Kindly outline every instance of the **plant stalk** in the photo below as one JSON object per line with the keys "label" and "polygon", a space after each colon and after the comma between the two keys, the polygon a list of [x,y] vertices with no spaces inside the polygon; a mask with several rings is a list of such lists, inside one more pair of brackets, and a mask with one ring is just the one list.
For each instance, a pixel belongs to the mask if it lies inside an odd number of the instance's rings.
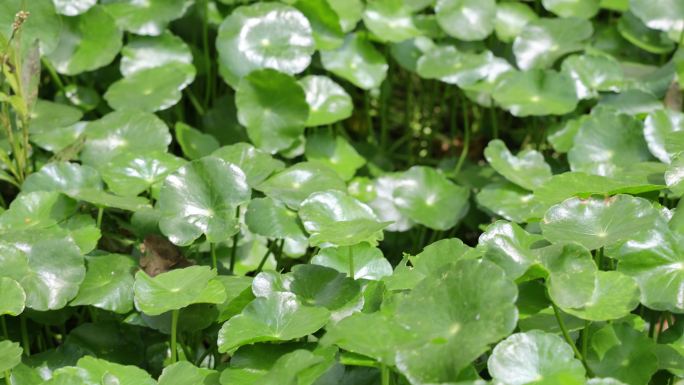
{"label": "plant stalk", "polygon": [[353,257],[352,246],[348,246],[349,272],[349,276],[351,279],[355,279],[355,272],[354,261]]}
{"label": "plant stalk", "polygon": [[388,366],[385,364],[381,364],[381,385],[389,385],[390,383],[390,372]]}
{"label": "plant stalk", "polygon": [[457,163],[454,171],[454,175],[458,175],[469,152],[470,140],[471,133],[470,130],[470,125],[467,108],[467,103],[464,97],[462,103],[463,125],[464,137],[462,150]]}
{"label": "plant stalk", "polygon": [[212,265],[213,269],[217,270],[217,261],[216,248],[215,243],[210,243],[210,252],[212,260]]}
{"label": "plant stalk", "polygon": [[171,364],[178,362],[177,355],[177,330],[179,314],[179,310],[175,308],[172,312],[171,336]]}
{"label": "plant stalk", "polygon": [[6,370],[5,369],[4,374],[6,385],[12,385],[10,375],[11,375],[10,370]]}
{"label": "plant stalk", "polygon": [[102,222],[104,209],[103,207],[99,207],[98,209],[96,226],[97,226],[98,229],[101,229]]}
{"label": "plant stalk", "polygon": [[575,343],[570,336],[568,331],[562,318],[559,310],[557,306],[552,302],[552,309],[553,307],[555,317],[560,328],[563,336],[566,341],[571,347],[577,359],[581,361],[587,373],[591,375],[591,371],[588,366],[583,355],[578,349]]}
{"label": "plant stalk", "polygon": [[26,317],[23,313],[21,316],[20,314],[20,327],[22,339],[22,345],[24,353],[27,357],[29,357],[31,353],[30,348],[30,343],[27,326]]}

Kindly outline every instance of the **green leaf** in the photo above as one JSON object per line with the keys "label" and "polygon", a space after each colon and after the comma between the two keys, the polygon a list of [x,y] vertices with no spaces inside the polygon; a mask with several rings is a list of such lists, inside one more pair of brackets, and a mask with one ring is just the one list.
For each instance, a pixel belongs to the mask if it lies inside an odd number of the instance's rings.
{"label": "green leaf", "polygon": [[586,55],[572,55],[564,60],[562,64],[562,72],[567,74],[574,80],[576,93],[579,99],[584,99],[597,98],[600,91],[618,91],[624,82],[624,77],[623,72],[618,61],[608,56]]}
{"label": "green leaf", "polygon": [[363,16],[364,25],[382,41],[399,42],[421,35],[421,31],[414,23],[414,18],[410,8],[405,3],[403,0],[373,0],[368,2],[364,11]]}
{"label": "green leaf", "polygon": [[639,303],[639,289],[634,279],[618,271],[599,271],[595,273],[595,281],[593,293],[587,302],[580,307],[574,308],[562,308],[566,312],[580,318],[593,321],[601,321],[617,319],[621,318],[629,314]]}
{"label": "green leaf", "polygon": [[327,0],[298,0],[294,5],[297,9],[303,13],[311,24],[313,37],[315,42],[316,48],[320,50],[329,49],[336,49],[343,43],[344,35],[341,26],[340,19]]}
{"label": "green leaf", "polygon": [[498,70],[495,66],[497,58],[489,51],[484,51],[480,53],[459,52],[454,46],[439,46],[429,50],[422,55],[417,62],[417,72],[421,77],[429,79],[434,78],[438,79],[446,83],[455,84],[461,87],[466,87],[471,86],[483,80]]}
{"label": "green leaf", "polygon": [[[412,347],[399,349],[396,354],[397,369],[413,383],[431,383],[452,382],[456,380],[461,370],[486,351],[489,345],[508,335],[515,327],[517,320],[517,311],[514,304],[517,296],[517,287],[505,274],[503,270],[490,262],[482,260],[461,260],[445,268],[439,279],[425,279],[398,303],[395,317],[398,323],[417,336]],[[429,320],[425,317],[429,314]]]}
{"label": "green leaf", "polygon": [[116,111],[108,114],[98,120],[88,123],[85,133],[86,137],[85,147],[80,157],[84,164],[93,166],[97,168],[103,167],[117,156],[126,153],[141,154],[154,151],[165,152],[172,139],[165,123],[152,113],[132,110],[134,111]]}
{"label": "green leaf", "polygon": [[321,63],[325,69],[361,88],[367,90],[378,88],[385,78],[389,67],[385,59],[381,53],[377,51],[369,41],[357,34],[351,34],[346,37],[343,45],[335,51],[321,51]]}
{"label": "green leaf", "polygon": [[677,196],[681,196],[684,192],[684,171],[684,157],[680,156],[675,156],[664,175],[665,180],[668,188]]}
{"label": "green leaf", "polygon": [[[328,247],[320,249],[318,253],[312,258],[310,263],[332,268],[342,273],[349,275],[350,267],[353,266],[354,272],[353,279],[381,280],[383,277],[392,276],[392,265],[385,259],[381,250],[366,243],[361,243],[356,245],[343,247]],[[350,256],[354,260],[350,266]]]}
{"label": "green leaf", "polygon": [[148,0],[143,3],[133,0],[108,0],[105,6],[107,11],[115,18],[118,25],[126,31],[140,35],[150,35],[154,36],[161,35],[164,31],[168,23],[183,16],[186,11],[193,3],[191,0],[182,0],[170,2],[163,0]]}
{"label": "green leaf", "polygon": [[522,117],[533,115],[562,115],[574,110],[578,102],[572,79],[566,75],[552,71],[536,70],[522,72],[511,71],[501,75],[493,92],[493,98],[503,108],[509,111],[515,116]]}
{"label": "green leaf", "polygon": [[549,68],[560,58],[571,52],[582,49],[584,41],[593,35],[593,29],[591,23],[587,20],[576,18],[543,18],[536,20],[530,21],[516,38],[513,44],[513,51],[519,68],[526,70],[537,68]]}
{"label": "green leaf", "polygon": [[504,221],[498,221],[487,227],[485,232],[480,235],[478,242],[478,249],[484,250],[484,258],[489,260],[495,263],[504,270],[511,279],[516,279],[523,275],[528,269],[532,265],[537,262],[537,257],[533,249],[534,244],[544,239],[540,235],[528,233],[515,223],[511,223]]}
{"label": "green leaf", "polygon": [[670,134],[680,131],[684,131],[684,113],[664,108],[652,112],[645,118],[643,133],[651,153],[663,163],[670,163],[674,154],[667,151],[666,142]]}
{"label": "green leaf", "polygon": [[9,340],[0,341],[0,372],[7,373],[11,369],[20,364],[23,351],[19,344],[20,343],[15,343]]}
{"label": "green leaf", "polygon": [[142,154],[130,153],[123,153],[114,158],[102,170],[102,177],[111,191],[122,196],[136,196],[143,192],[153,188],[158,188],[165,177],[185,164],[184,160],[173,155],[163,152],[147,152]]}
{"label": "green leaf", "polygon": [[492,0],[437,0],[435,7],[435,11],[439,25],[447,34],[460,40],[469,41],[484,40],[494,29],[494,22],[496,15],[496,2]]}
{"label": "green leaf", "polygon": [[173,270],[151,277],[142,271],[138,271],[135,276],[134,297],[136,308],[148,315],[158,315],[173,310],[178,310],[192,304],[203,303],[223,303],[226,299],[226,294],[223,285],[216,279],[216,271],[206,266],[193,266],[184,268]]}
{"label": "green leaf", "polygon": [[328,3],[335,12],[339,16],[340,22],[343,32],[350,32],[356,27],[357,23],[361,20],[364,8],[364,3],[360,0],[327,0]]}
{"label": "green leaf", "polygon": [[653,226],[659,215],[657,211],[650,202],[644,199],[626,195],[617,195],[609,198],[600,198],[592,197],[587,199],[573,198],[568,199],[559,204],[552,207],[547,211],[541,224],[542,231],[545,238],[552,242],[576,242],[591,250],[612,245],[620,241],[630,239],[641,230]]}
{"label": "green leaf", "polygon": [[644,0],[630,0],[630,10],[645,23],[648,27],[653,29],[672,32],[671,36],[680,36],[684,28],[684,4],[675,0],[668,0],[660,1],[655,3]]}
{"label": "green leaf", "polygon": [[53,0],[56,10],[59,13],[66,16],[75,16],[81,14],[85,12],[97,3],[97,0]]}
{"label": "green leaf", "polygon": [[[82,354],[89,355],[117,363],[134,365],[141,362],[144,355],[143,342],[140,335],[134,327],[113,321],[100,319],[97,323],[83,323],[71,330],[62,345]],[[68,354],[62,353],[62,357]]]}
{"label": "green leaf", "polygon": [[476,200],[479,205],[493,213],[513,222],[522,223],[535,218],[541,218],[545,210],[532,193],[518,186],[507,182],[504,183],[493,183],[485,186],[476,194]]}
{"label": "green leaf", "polygon": [[175,134],[176,140],[180,145],[184,155],[188,158],[192,160],[207,156],[219,148],[219,143],[212,135],[204,133],[182,122],[177,122],[175,126]]}
{"label": "green leaf", "polygon": [[358,300],[361,293],[361,287],[357,281],[331,268],[313,264],[300,264],[292,268],[292,279],[289,283],[289,291],[295,294],[304,305],[326,308],[330,310],[337,310],[344,307],[353,301]]}
{"label": "green leaf", "polygon": [[258,342],[269,341],[286,341],[306,336],[315,332],[325,325],[329,318],[329,311],[323,308],[303,306],[292,293],[278,292],[265,297],[256,298],[241,313],[224,323],[219,333],[218,340],[218,348],[220,352],[231,352],[241,346]]}
{"label": "green leaf", "polygon": [[630,240],[622,245],[615,256],[618,260],[618,271],[633,277],[637,282],[641,291],[641,302],[652,309],[677,313],[684,312],[684,298],[680,295],[684,289],[684,254],[681,250],[682,240],[680,235],[671,231],[663,224],[643,226],[640,231],[630,236]]}
{"label": "green leaf", "polygon": [[128,77],[142,71],[151,68],[161,67],[171,63],[192,64],[193,58],[191,51],[187,44],[180,38],[167,31],[158,36],[131,36],[126,45],[122,48],[121,53],[120,71],[124,77]]}
{"label": "green leaf", "polygon": [[675,47],[675,43],[667,37],[665,33],[648,28],[640,19],[631,12],[624,12],[618,22],[617,28],[622,37],[634,45],[648,52],[656,54],[663,54],[671,52]]}
{"label": "green leaf", "polygon": [[173,62],[157,67],[142,69],[111,84],[104,95],[105,100],[115,110],[134,109],[151,112],[165,110],[177,104],[182,97],[181,91],[194,80],[196,71],[194,65],[178,62]]}
{"label": "green leaf", "polygon": [[469,193],[467,189],[453,183],[445,176],[433,168],[420,166],[415,166],[400,174],[398,184],[393,194],[394,202],[399,212],[414,221],[436,230],[446,230],[456,225],[465,214],[469,207],[468,199]]}
{"label": "green leaf", "polygon": [[216,45],[219,56],[220,73],[228,84],[236,86],[241,78],[256,70],[270,68],[291,75],[304,71],[309,65],[315,49],[310,21],[299,10],[283,4],[275,3],[257,3],[237,8],[220,24]]}
{"label": "green leaf", "polygon": [[137,366],[129,365],[123,365],[92,357],[86,356],[78,360],[77,367],[79,370],[75,371],[78,377],[86,384],[101,383],[127,385],[154,385],[156,383],[147,372]]}
{"label": "green leaf", "polygon": [[179,385],[202,384],[209,384],[208,382],[210,377],[218,377],[218,372],[204,368],[199,368],[186,361],[180,361],[165,367],[160,376],[158,384],[161,385]]}
{"label": "green leaf", "polygon": [[24,10],[28,11],[30,15],[22,25],[21,30],[22,40],[25,46],[32,44],[35,40],[39,40],[40,54],[46,55],[53,51],[58,44],[62,27],[62,20],[56,12],[52,1],[48,0],[37,0],[28,2],[23,0],[8,0],[0,3],[0,34],[6,38],[10,36],[13,28],[12,26],[17,12]]}
{"label": "green leaf", "polygon": [[542,154],[537,151],[529,149],[523,150],[516,157],[510,152],[503,141],[497,139],[489,142],[484,151],[485,158],[496,171],[512,182],[520,186],[529,190],[533,190],[538,187],[551,178],[552,174],[550,166],[546,163]]}
{"label": "green leaf", "polygon": [[307,137],[305,152],[305,156],[309,162],[322,164],[336,171],[342,179],[346,181],[353,178],[357,170],[366,164],[366,160],[362,157],[350,143],[341,136],[333,136],[329,131],[320,130]]}
{"label": "green leaf", "polygon": [[307,199],[303,201],[299,210],[299,215],[306,230],[310,235],[309,243],[314,246],[327,243],[339,246],[350,246],[362,242],[375,243],[382,238],[382,230],[388,223],[379,221],[373,212],[371,208],[343,192],[335,190],[328,190],[311,194]]}
{"label": "green leaf", "polygon": [[592,335],[589,352],[587,356],[587,362],[591,370],[596,376],[611,377],[630,385],[645,385],[657,369],[657,357],[654,352],[655,343],[646,335],[634,329],[626,323],[615,323],[606,325]]}
{"label": "green leaf", "polygon": [[549,296],[555,304],[564,309],[569,308],[579,308],[591,302],[593,296],[596,290],[597,278],[597,268],[593,261],[591,253],[584,247],[575,243],[559,243],[544,248],[539,251],[539,260],[548,273],[546,284]]}
{"label": "green leaf", "polygon": [[46,238],[32,240],[30,243],[16,243],[0,242],[0,276],[12,278],[20,284],[26,294],[26,307],[36,310],[42,311],[59,309],[65,306],[68,301],[75,297],[84,278],[85,272],[83,258],[77,246],[69,238]]}
{"label": "green leaf", "polygon": [[121,314],[130,312],[133,308],[133,291],[134,277],[133,272],[138,265],[130,256],[119,254],[106,254],[95,256],[86,256],[86,263],[87,267],[85,277],[80,287],[78,294],[71,302],[70,306],[89,305]]}
{"label": "green leaf", "polygon": [[276,238],[281,239],[285,238],[304,239],[306,242],[306,238],[296,213],[288,209],[284,203],[269,197],[263,198],[255,198],[249,202],[245,216],[245,222],[251,232],[270,238]]}
{"label": "green leaf", "polygon": [[561,17],[575,17],[589,19],[593,17],[598,13],[600,6],[600,0],[542,0],[542,3],[545,9]]}
{"label": "green leaf", "polygon": [[584,384],[585,370],[580,361],[575,358],[572,348],[559,336],[541,331],[534,330],[529,332],[513,334],[497,345],[488,360],[488,370],[494,379],[508,385],[571,383],[565,381],[575,381],[580,384]]}
{"label": "green leaf", "polygon": [[235,101],[238,111],[238,118],[241,124],[247,127],[247,133],[253,143],[266,152],[273,153],[287,149],[293,145],[304,132],[304,127],[308,118],[309,110],[304,91],[293,77],[271,69],[262,69],[264,70],[253,71],[239,82],[236,93]]}
{"label": "green leaf", "polygon": [[122,33],[115,24],[115,19],[101,6],[96,5],[85,13],[72,17],[63,17],[63,27],[56,47],[47,57],[58,72],[67,75],[75,75],[100,68],[109,64],[114,60],[122,46]]}
{"label": "green leaf", "polygon": [[32,141],[44,148],[50,151],[55,151],[55,147],[51,146],[49,142],[44,140],[47,135],[56,128],[68,126],[76,123],[82,118],[83,114],[79,109],[68,105],[45,100],[38,99],[30,115],[31,118],[29,130]]}
{"label": "green leaf", "polygon": [[17,316],[23,312],[26,301],[26,294],[19,283],[11,278],[4,277],[0,277],[0,299],[2,304],[0,307],[0,316],[7,314]]}
{"label": "green leaf", "polygon": [[243,170],[246,175],[249,186],[254,187],[260,184],[275,172],[282,170],[285,167],[283,162],[274,158],[251,145],[247,143],[237,143],[232,145],[222,147],[213,152],[212,156],[220,158],[228,162],[236,165]]}
{"label": "green leaf", "polygon": [[204,234],[209,242],[215,243],[226,240],[239,229],[236,214],[237,206],[249,200],[251,191],[247,184],[245,174],[236,166],[218,158],[206,157],[191,162],[167,176],[161,189],[157,205],[161,215],[159,225],[162,232],[174,243],[180,245],[188,245]]}
{"label": "green leaf", "polygon": [[346,187],[344,182],[335,171],[323,165],[309,162],[299,162],[290,167],[275,174],[255,188],[263,192],[268,196],[283,202],[293,209],[298,209],[302,202],[313,193],[326,190],[331,190],[346,191]]}
{"label": "green leaf", "polygon": [[508,43],[512,41],[519,35],[527,24],[531,21],[538,19],[537,15],[526,3],[512,2],[504,2],[497,5],[496,18],[494,24],[495,31],[497,38],[503,42]]}
{"label": "green leaf", "polygon": [[41,229],[52,227],[65,220],[70,216],[74,214],[77,208],[75,201],[57,192],[36,191],[21,194],[13,200],[8,209],[0,215],[0,232],[8,232],[29,229]]}
{"label": "green leaf", "polygon": [[640,121],[630,115],[617,113],[611,108],[602,108],[597,110],[582,124],[574,138],[574,144],[568,153],[568,160],[573,171],[580,171],[592,174],[608,176],[615,176],[620,169],[631,164],[649,160],[651,157],[645,142]]}
{"label": "green leaf", "polygon": [[326,125],[349,118],[352,114],[353,106],[352,100],[348,93],[338,84],[326,76],[310,75],[298,80],[299,84],[305,93],[306,100],[309,106],[309,113],[306,125],[308,127]]}
{"label": "green leaf", "polygon": [[102,190],[102,183],[98,171],[91,167],[68,162],[53,162],[45,165],[39,171],[28,176],[22,186],[22,192],[27,193],[37,191],[54,191],[63,193],[77,199],[80,192],[85,189],[89,189]]}

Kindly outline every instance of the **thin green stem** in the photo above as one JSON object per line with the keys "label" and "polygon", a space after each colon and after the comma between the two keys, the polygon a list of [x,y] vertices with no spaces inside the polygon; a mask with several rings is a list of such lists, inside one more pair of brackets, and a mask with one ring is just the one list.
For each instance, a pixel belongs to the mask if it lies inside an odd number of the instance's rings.
{"label": "thin green stem", "polygon": [[233,274],[236,261],[237,253],[237,248],[240,232],[238,232],[233,236],[233,240],[232,244],[230,262],[229,269],[229,273]]}
{"label": "thin green stem", "polygon": [[255,271],[255,275],[261,272],[262,269],[270,254],[272,253],[273,243],[269,243],[266,253],[263,256],[260,262]]}
{"label": "thin green stem", "polygon": [[552,303],[552,306],[554,313],[556,319],[563,336],[566,341],[571,347],[577,359],[581,361],[587,373],[590,374],[591,372],[582,354],[578,349],[575,343],[569,334],[569,333],[562,318],[559,310],[557,306]]}
{"label": "thin green stem", "polygon": [[0,316],[0,326],[2,330],[4,338],[5,339],[9,339],[9,336],[5,318],[4,314],[3,316]]}
{"label": "thin green stem", "polygon": [[215,243],[210,243],[210,252],[212,260],[212,268],[216,270],[218,265],[217,264],[216,246]]}
{"label": "thin green stem", "polygon": [[457,163],[454,170],[454,175],[457,175],[460,171],[469,152],[470,140],[471,133],[470,130],[470,124],[468,114],[467,102],[465,98],[463,98],[462,101],[463,128],[464,134],[463,145],[462,150]]}
{"label": "thin green stem", "polygon": [[582,352],[582,357],[587,357],[587,353],[589,341],[589,330],[590,322],[587,320],[585,320],[585,324],[583,329],[581,333],[582,339],[582,345],[581,347],[582,349],[581,354]]}
{"label": "thin green stem", "polygon": [[348,250],[349,270],[349,277],[353,279],[355,279],[355,271],[353,254],[352,250],[352,246],[348,246]]}
{"label": "thin green stem", "polygon": [[22,340],[22,347],[25,355],[28,357],[31,355],[30,347],[30,343],[27,326],[26,316],[22,313],[20,316],[20,325]]}
{"label": "thin green stem", "polygon": [[206,74],[206,80],[204,102],[204,106],[209,106],[210,99],[213,92],[212,89],[214,83],[212,73],[212,68],[211,64],[208,39],[208,24],[207,20],[209,11],[209,0],[203,0],[202,7],[203,5],[204,14],[202,18],[202,38],[204,61]]}
{"label": "thin green stem", "polygon": [[179,314],[179,310],[177,309],[172,311],[171,337],[171,362],[172,364],[177,362],[177,330]]}
{"label": "thin green stem", "polygon": [[595,251],[595,262],[599,270],[601,269],[603,264],[604,248],[602,247]]}
{"label": "thin green stem", "polygon": [[372,121],[371,113],[370,96],[369,92],[364,92],[364,112],[366,119],[366,124],[368,132],[368,136],[369,142],[377,144],[377,139],[375,138],[375,134]]}
{"label": "thin green stem", "polygon": [[390,374],[389,367],[385,364],[381,364],[381,385],[389,385],[390,383]]}
{"label": "thin green stem", "polygon": [[185,89],[186,94],[192,105],[195,109],[198,114],[200,115],[204,115],[205,111],[202,105],[194,94],[189,87]]}
{"label": "thin green stem", "polygon": [[61,91],[65,91],[65,87],[64,84],[52,65],[49,61],[44,58],[41,58],[41,63],[43,67],[47,70],[51,78],[56,85]]}
{"label": "thin green stem", "polygon": [[97,226],[98,229],[101,229],[102,222],[104,209],[103,207],[99,207],[98,209],[96,226]]}
{"label": "thin green stem", "polygon": [[12,385],[10,376],[11,374],[9,370],[5,370],[4,373],[4,374],[6,385]]}
{"label": "thin green stem", "polygon": [[494,139],[498,139],[499,135],[498,126],[498,119],[496,115],[496,108],[493,102],[489,109],[492,127],[492,135]]}

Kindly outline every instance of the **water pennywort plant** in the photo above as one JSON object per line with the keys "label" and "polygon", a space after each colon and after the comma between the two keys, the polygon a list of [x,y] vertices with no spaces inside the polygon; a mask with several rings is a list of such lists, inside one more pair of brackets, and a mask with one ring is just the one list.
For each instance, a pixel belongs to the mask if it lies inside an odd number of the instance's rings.
{"label": "water pennywort plant", "polygon": [[236,385],[684,385],[684,111],[684,3],[680,0],[293,0],[271,1],[197,0],[2,0],[0,10],[0,379],[9,385],[184,385],[207,384]]}

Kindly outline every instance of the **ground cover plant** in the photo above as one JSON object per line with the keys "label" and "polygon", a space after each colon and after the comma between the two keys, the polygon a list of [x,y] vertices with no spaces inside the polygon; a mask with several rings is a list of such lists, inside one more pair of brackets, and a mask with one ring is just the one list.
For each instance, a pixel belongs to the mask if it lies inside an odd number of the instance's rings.
{"label": "ground cover plant", "polygon": [[0,9],[0,380],[7,384],[230,385],[482,385],[632,385],[684,383],[684,207],[684,114],[681,107],[684,73],[684,3],[680,0],[297,0],[281,1],[193,0],[1,0]]}

